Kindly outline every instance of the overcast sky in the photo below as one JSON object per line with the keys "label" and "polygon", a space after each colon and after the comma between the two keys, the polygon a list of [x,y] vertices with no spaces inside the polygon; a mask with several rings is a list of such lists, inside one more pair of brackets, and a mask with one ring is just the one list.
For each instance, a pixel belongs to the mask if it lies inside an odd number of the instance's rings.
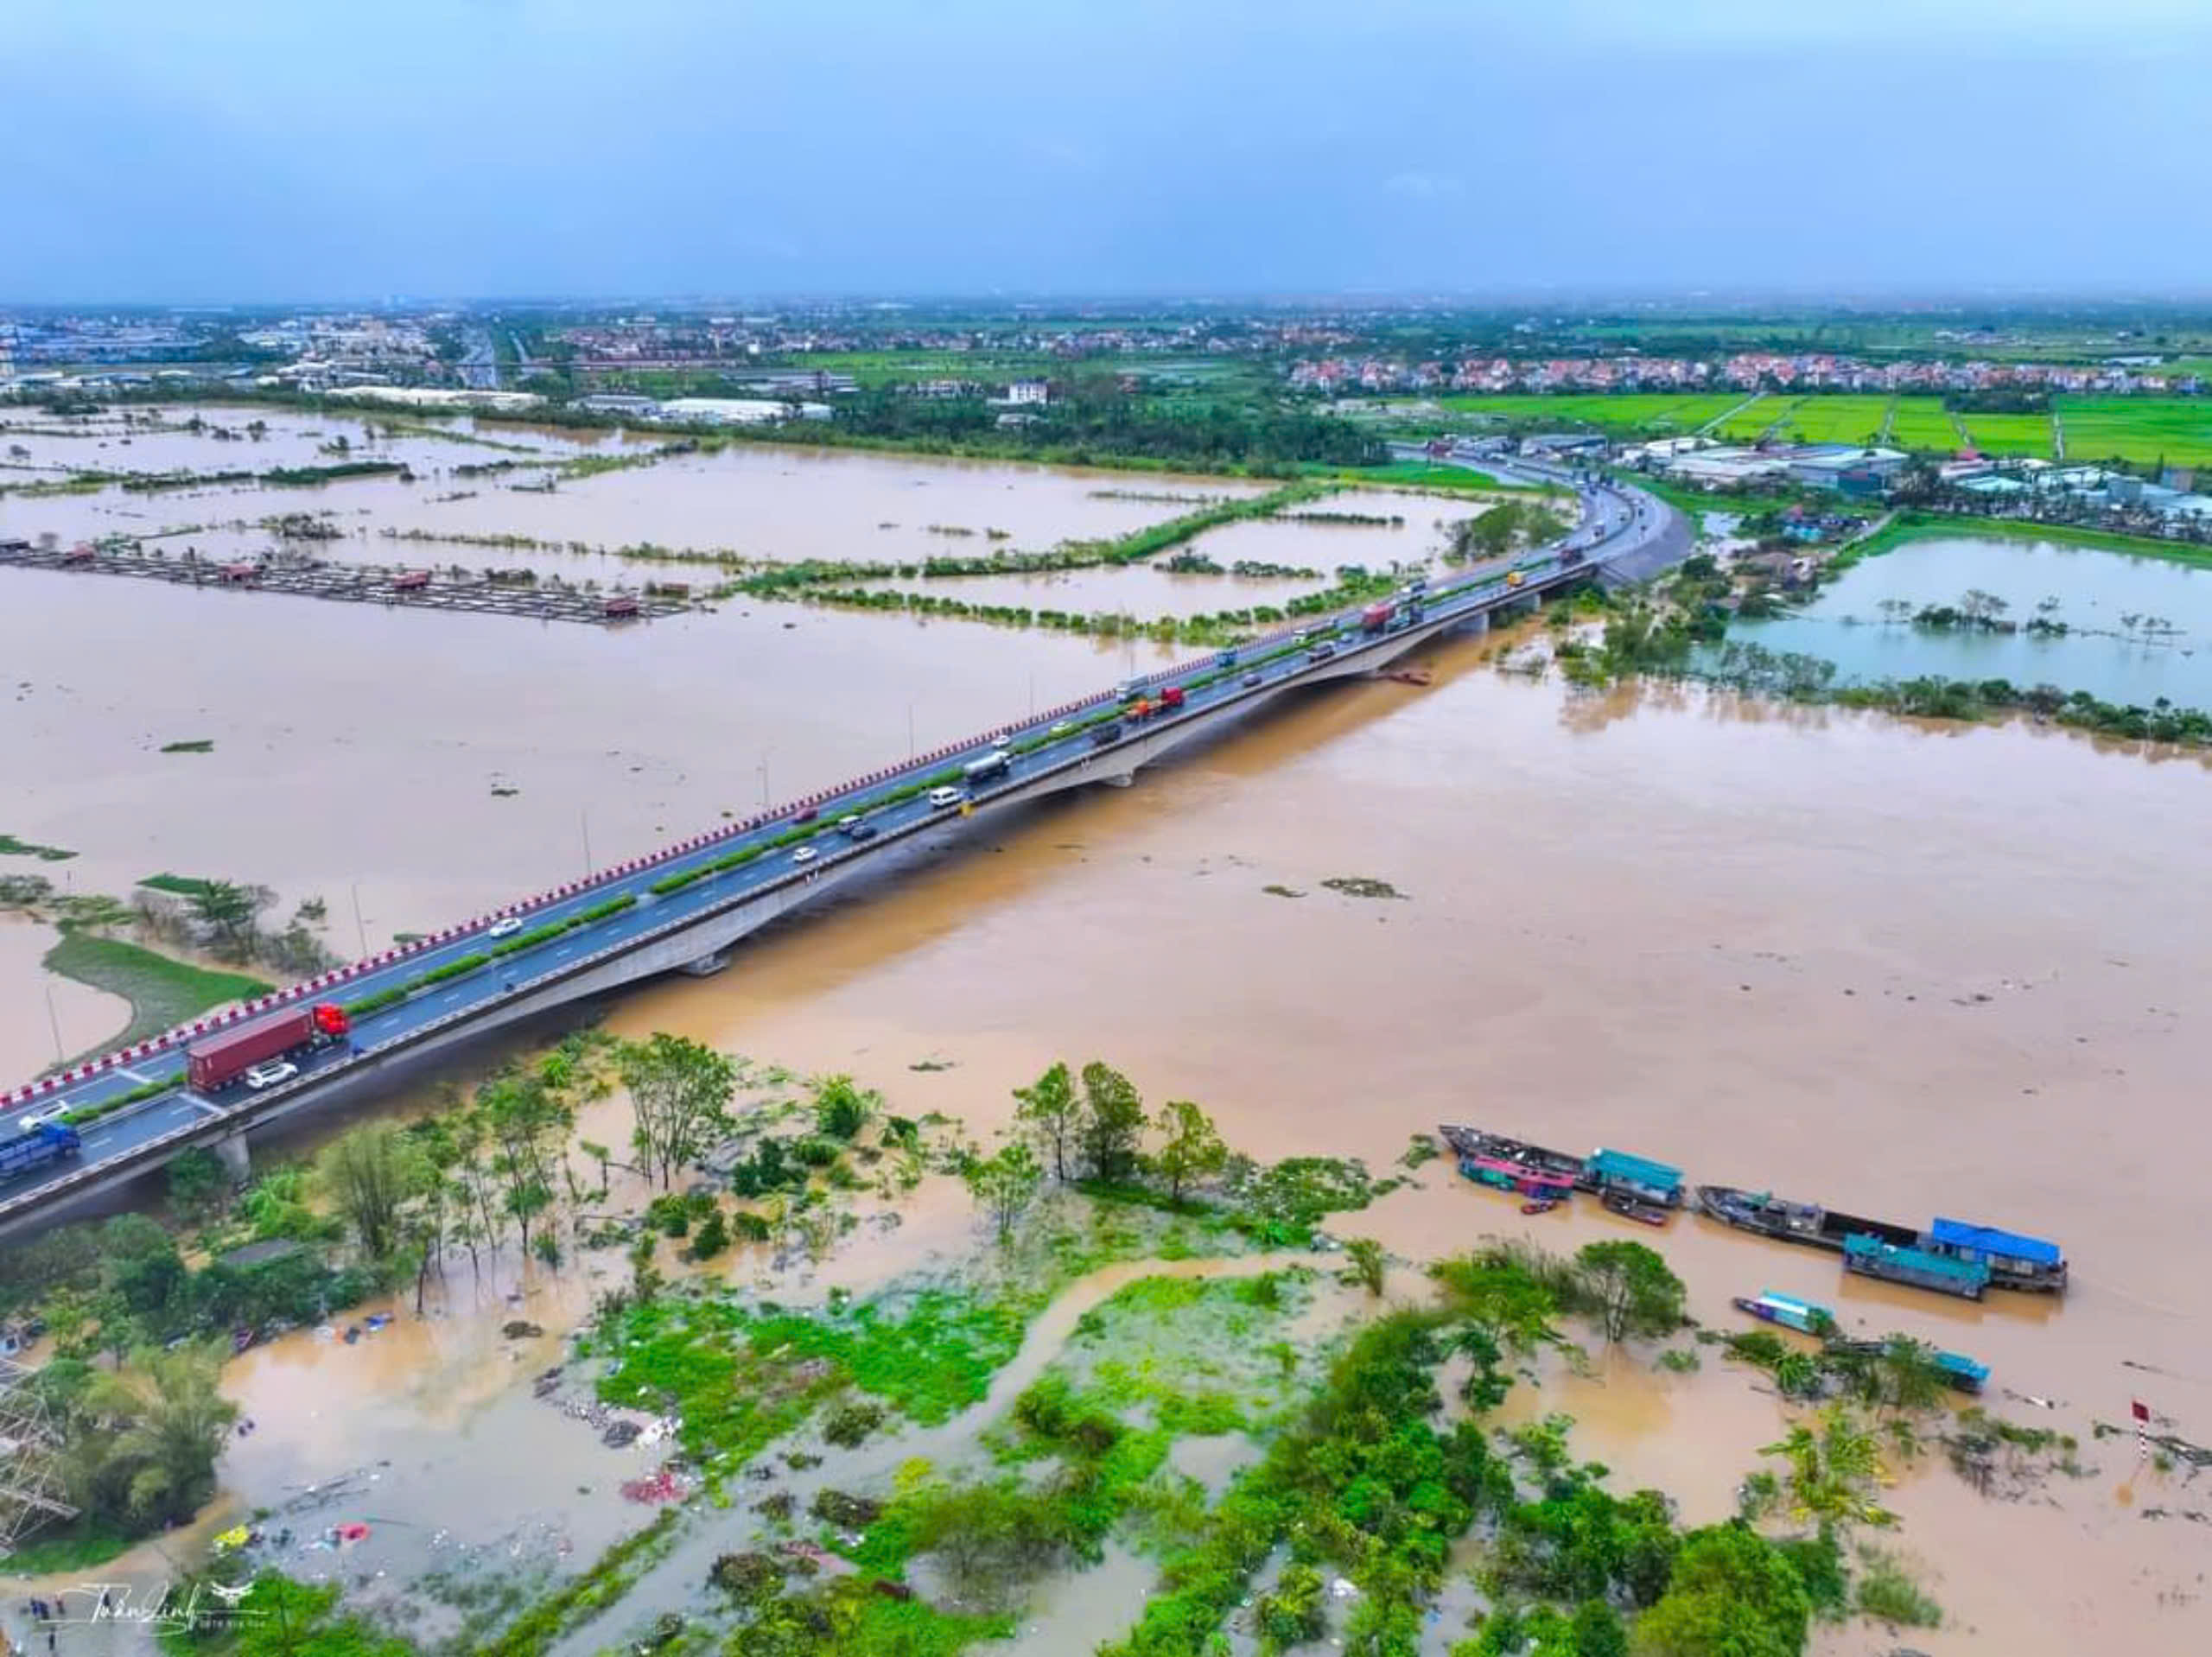
{"label": "overcast sky", "polygon": [[7,157],[0,300],[254,300],[582,295],[1537,293],[1787,289],[1811,294],[2038,289],[2202,295],[2212,289],[2212,0],[7,0],[0,9],[0,154]]}

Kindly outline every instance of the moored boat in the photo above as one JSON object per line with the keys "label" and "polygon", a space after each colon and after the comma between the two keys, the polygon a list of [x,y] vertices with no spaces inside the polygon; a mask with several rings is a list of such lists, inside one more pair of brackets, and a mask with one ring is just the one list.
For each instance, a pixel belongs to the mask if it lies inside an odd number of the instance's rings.
{"label": "moored boat", "polygon": [[1670,1210],[1618,1192],[1609,1192],[1601,1197],[1602,1206],[1608,1211],[1647,1226],[1664,1227],[1670,1217]]}
{"label": "moored boat", "polygon": [[1837,1327],[1837,1320],[1830,1309],[1773,1291],[1764,1291],[1758,1297],[1734,1297],[1731,1303],[1736,1309],[1763,1322],[1779,1325],[1808,1335],[1821,1336]]}
{"label": "moored boat", "polygon": [[1916,1248],[1891,1244],[1874,1236],[1862,1234],[1847,1237],[1844,1247],[1845,1264],[1847,1272],[1980,1301],[1992,1279],[1986,1264],[1954,1259]]}
{"label": "moored boat", "polygon": [[1601,1147],[1586,1160],[1580,1184],[1605,1197],[1621,1197],[1632,1202],[1670,1209],[1681,1204],[1685,1185],[1681,1169],[1629,1153]]}
{"label": "moored boat", "polygon": [[[1950,1387],[1969,1394],[1981,1393],[1991,1372],[1989,1367],[1967,1355],[1939,1349],[1929,1352],[1929,1360]],[[1856,1340],[1832,1342],[1830,1350],[1877,1358],[1890,1352],[1890,1341]]]}
{"label": "moored boat", "polygon": [[1465,1162],[1500,1165],[1522,1173],[1567,1183],[1570,1187],[1582,1180],[1585,1159],[1523,1141],[1462,1125],[1441,1124],[1439,1131],[1454,1153]]}
{"label": "moored boat", "polygon": [[2063,1293],[2067,1286],[2068,1265],[2058,1246],[2046,1241],[1938,1216],[1932,1222],[1921,1244],[1929,1252],[1951,1259],[1986,1267],[1993,1286],[2032,1292]]}
{"label": "moored boat", "polygon": [[1864,1235],[1898,1247],[1917,1247],[1921,1235],[1910,1227],[1844,1213],[1814,1204],[1779,1198],[1770,1194],[1719,1185],[1699,1185],[1694,1197],[1699,1210],[1732,1227],[1782,1241],[1842,1252],[1847,1237]]}

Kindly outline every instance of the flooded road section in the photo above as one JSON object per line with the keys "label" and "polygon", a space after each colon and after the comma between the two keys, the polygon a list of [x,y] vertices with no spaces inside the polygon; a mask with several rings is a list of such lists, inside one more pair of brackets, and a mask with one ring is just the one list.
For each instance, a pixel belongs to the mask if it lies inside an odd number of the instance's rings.
{"label": "flooded road section", "polygon": [[[641,992],[613,1015],[623,1034],[668,1028],[812,1070],[850,1069],[917,1109],[948,1109],[984,1133],[1052,1058],[1109,1058],[1158,1099],[1203,1101],[1234,1144],[1260,1155],[1357,1152],[1379,1167],[1439,1121],[1470,1121],[1570,1148],[1609,1144],[1685,1165],[1693,1178],[1743,1184],[1912,1222],[1948,1213],[2058,1238],[2076,1264],[2065,1304],[2004,1296],[1978,1306],[1842,1280],[1834,1260],[1681,1219],[1663,1236],[1579,1213],[1531,1222],[1433,1165],[1411,1191],[1347,1222],[1413,1257],[1525,1227],[1557,1248],[1624,1234],[1664,1247],[1711,1323],[1732,1324],[1726,1298],[1770,1287],[1819,1299],[1869,1333],[1899,1329],[1990,1362],[2002,1387],[2061,1406],[2011,1410],[2080,1437],[2093,1477],[2058,1481],[2046,1506],[1963,1499],[1972,1531],[1954,1546],[1947,1472],[1898,1495],[1908,1546],[1948,1574],[1939,1591],[1962,1627],[1944,1650],[2077,1652],[2076,1635],[2179,1650],[2212,1634],[2193,1587],[2202,1541],[2186,1521],[2139,1516],[2196,1497],[2090,1438],[2139,1395],[2198,1441],[2212,1436],[2212,1292],[2189,1229],[2209,1137],[2196,1101],[2212,1040],[2200,962],[2212,893],[2172,878],[2173,857],[2212,801],[2212,780],[2196,761],[2158,765],[2026,727],[1926,730],[1868,716],[1778,712],[1689,692],[1569,702],[1560,689],[1465,671],[1475,647],[1449,647],[1438,687],[1344,686],[1111,794],[1040,805],[1022,825],[983,831],[978,851],[760,944],[720,979]],[[1693,1514],[1724,1511],[1773,1421],[1735,1441],[1724,1411],[1648,1415],[1618,1437],[1655,1444]],[[1338,898],[1317,883],[1345,873],[1391,880],[1404,901]],[[957,1068],[908,1074],[928,1054]]]}

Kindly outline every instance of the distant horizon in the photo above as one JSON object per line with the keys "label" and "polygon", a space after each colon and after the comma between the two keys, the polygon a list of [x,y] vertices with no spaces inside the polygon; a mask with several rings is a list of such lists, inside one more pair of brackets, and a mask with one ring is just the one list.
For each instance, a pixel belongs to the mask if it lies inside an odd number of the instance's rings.
{"label": "distant horizon", "polygon": [[2079,309],[2212,310],[2212,285],[2196,292],[2022,289],[1854,291],[1588,290],[1466,292],[1287,289],[1249,293],[1031,291],[1017,293],[868,290],[723,294],[697,291],[470,295],[403,292],[369,295],[20,299],[0,295],[0,314],[149,312],[175,314],[325,311],[417,312],[450,308],[496,314],[505,310],[589,311],[664,308],[685,314],[710,310],[761,312],[817,308],[846,310],[972,308],[998,314],[1051,307],[1075,310],[1149,309],[1205,314],[1287,309],[1475,313],[1525,310],[1649,311],[1656,314],[1733,311],[1764,315],[1789,311],[1891,316],[1922,312],[1940,315],[1993,307],[2027,314]]}

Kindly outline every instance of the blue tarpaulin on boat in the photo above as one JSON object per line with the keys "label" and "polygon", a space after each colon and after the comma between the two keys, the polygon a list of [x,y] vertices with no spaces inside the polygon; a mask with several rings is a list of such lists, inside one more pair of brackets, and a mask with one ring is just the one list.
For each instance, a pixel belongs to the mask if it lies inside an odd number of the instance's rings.
{"label": "blue tarpaulin on boat", "polygon": [[1588,1167],[1593,1176],[1606,1178],[1628,1180],[1660,1191],[1678,1190],[1683,1181],[1681,1169],[1617,1151],[1600,1149],[1589,1159]]}
{"label": "blue tarpaulin on boat", "polygon": [[2063,1253],[2056,1244],[1997,1229],[1939,1217],[1933,1221],[1929,1235],[1932,1241],[1948,1248],[1978,1251],[1986,1254],[2018,1260],[2038,1265],[2055,1267],[2063,1262]]}

